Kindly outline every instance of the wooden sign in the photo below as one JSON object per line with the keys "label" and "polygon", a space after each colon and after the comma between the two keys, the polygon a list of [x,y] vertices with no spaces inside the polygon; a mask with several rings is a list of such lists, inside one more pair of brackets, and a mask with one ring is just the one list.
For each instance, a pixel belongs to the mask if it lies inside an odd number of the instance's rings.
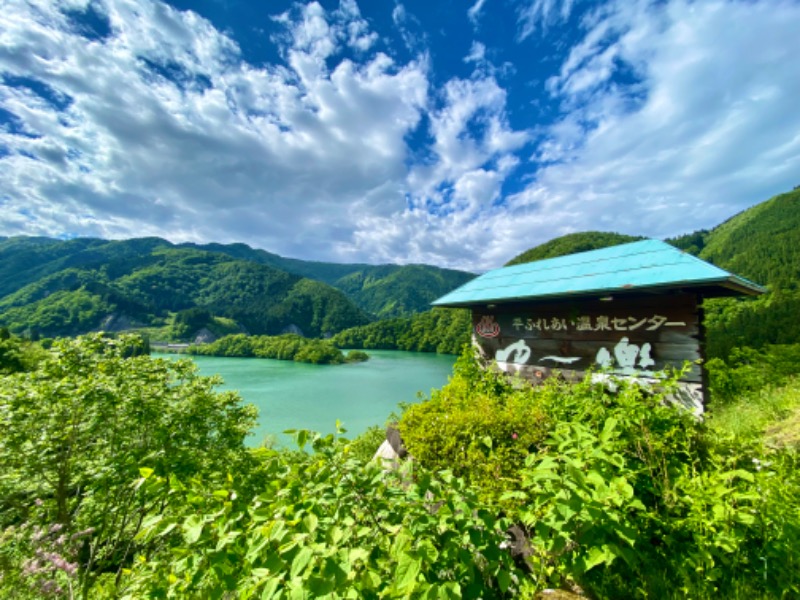
{"label": "wooden sign", "polygon": [[681,369],[688,360],[692,368],[680,379],[695,398],[691,403],[702,405],[702,371],[698,363],[701,356],[700,321],[696,295],[690,294],[675,294],[615,299],[607,301],[598,299],[571,302],[504,305],[473,310],[473,338],[485,357],[496,361],[499,368],[510,373],[517,373],[534,382],[548,377],[556,370],[569,380],[582,379],[588,370],[609,375],[649,379],[661,377],[665,370]]}

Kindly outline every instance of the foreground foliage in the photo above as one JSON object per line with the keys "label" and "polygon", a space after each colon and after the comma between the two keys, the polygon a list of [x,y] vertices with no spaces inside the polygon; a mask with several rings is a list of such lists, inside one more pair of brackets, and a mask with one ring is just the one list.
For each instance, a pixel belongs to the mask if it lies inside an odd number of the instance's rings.
{"label": "foreground foliage", "polygon": [[[663,397],[624,385],[614,394],[587,381],[573,386],[552,379],[536,390],[495,372],[479,370],[468,353],[460,358],[450,383],[424,403],[408,407],[399,424],[414,459],[393,473],[365,461],[362,442],[295,431],[299,450],[247,449],[243,442],[255,415],[235,394],[214,391],[217,380],[198,376],[191,363],[156,360],[136,354],[140,341],[93,336],[73,341],[60,341],[0,380],[0,588],[0,597],[29,598],[475,598],[530,597],[547,587],[579,589],[592,598],[788,598],[800,595],[800,562],[796,542],[800,533],[800,479],[796,446],[788,434],[800,403],[800,384],[789,379],[770,409],[775,417],[750,428],[731,429],[722,409],[703,423],[664,402]],[[511,524],[528,534],[516,563],[504,548]],[[723,407],[735,411],[737,399]]]}
{"label": "foreground foliage", "polygon": [[[536,586],[579,587],[596,598],[640,597],[645,598],[792,597],[800,593],[800,552],[795,541],[800,533],[800,480],[797,447],[765,445],[766,419],[760,427],[735,432],[711,416],[707,424],[636,386],[624,385],[614,394],[588,380],[574,386],[552,379],[535,390],[496,373],[477,370],[468,357],[460,358],[452,381],[425,403],[409,407],[399,425],[410,453],[424,466],[449,466],[467,479],[475,490],[527,528],[531,546],[529,565]],[[775,417],[797,415],[799,382],[791,382],[793,393],[781,393],[782,403],[773,407]]]}
{"label": "foreground foliage", "polygon": [[384,473],[378,465],[366,465],[349,457],[347,441],[328,436],[324,438],[303,431],[296,433],[301,444],[310,436],[314,453],[258,451],[259,468],[249,476],[259,483],[255,497],[243,496],[234,478],[212,491],[200,480],[191,480],[188,485],[153,477],[144,485],[170,488],[172,512],[153,522],[142,534],[142,539],[160,544],[160,551],[136,561],[119,590],[123,598],[132,599],[154,594],[163,597],[261,597],[402,598],[406,597],[449,598],[497,596],[509,588],[515,569],[510,557],[499,548],[503,538],[502,522],[487,507],[481,507],[461,482],[448,476],[441,480],[407,468],[399,473]]}
{"label": "foreground foliage", "polygon": [[243,445],[244,438],[255,422],[255,410],[242,405],[235,394],[212,391],[218,380],[199,376],[190,361],[172,362],[131,355],[139,340],[128,338],[113,340],[96,335],[76,341],[58,340],[30,372],[17,372],[0,378],[0,525],[5,529],[0,550],[1,589],[14,590],[18,598],[26,588],[32,596],[68,587],[85,595],[102,572],[121,574],[121,569],[132,560],[137,546],[134,540],[146,519],[165,510],[168,500],[164,494],[138,488],[134,483],[142,471],[168,476],[186,477],[197,474],[212,478],[223,476],[226,470],[249,460]]}

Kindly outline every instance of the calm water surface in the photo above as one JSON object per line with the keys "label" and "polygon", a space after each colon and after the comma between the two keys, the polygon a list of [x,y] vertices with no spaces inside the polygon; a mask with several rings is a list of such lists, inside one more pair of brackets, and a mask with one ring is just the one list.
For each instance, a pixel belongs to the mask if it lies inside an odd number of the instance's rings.
{"label": "calm water surface", "polygon": [[[415,402],[419,391],[428,395],[432,388],[438,388],[446,383],[455,361],[455,356],[393,351],[368,351],[370,358],[368,362],[342,365],[315,365],[267,359],[243,358],[192,357],[203,375],[220,374],[226,383],[219,389],[237,390],[244,400],[257,406],[260,412],[259,423],[249,441],[254,446],[268,437],[285,444],[289,438],[280,434],[283,430],[303,428],[326,433],[334,432],[336,420],[340,420],[352,439],[372,425],[383,425],[392,411],[398,412],[398,402]],[[175,356],[154,353],[154,356],[167,357]]]}

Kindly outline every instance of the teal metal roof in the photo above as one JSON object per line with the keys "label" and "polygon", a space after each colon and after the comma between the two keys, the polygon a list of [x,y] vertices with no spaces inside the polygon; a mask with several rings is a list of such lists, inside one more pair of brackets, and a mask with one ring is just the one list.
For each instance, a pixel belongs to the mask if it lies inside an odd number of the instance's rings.
{"label": "teal metal roof", "polygon": [[680,288],[695,288],[709,295],[760,294],[767,290],[758,285],[684,252],[664,242],[656,240],[645,240],[627,244],[492,270],[474,279],[434,302],[435,306],[463,307],[491,303],[601,295],[624,292],[651,291]]}

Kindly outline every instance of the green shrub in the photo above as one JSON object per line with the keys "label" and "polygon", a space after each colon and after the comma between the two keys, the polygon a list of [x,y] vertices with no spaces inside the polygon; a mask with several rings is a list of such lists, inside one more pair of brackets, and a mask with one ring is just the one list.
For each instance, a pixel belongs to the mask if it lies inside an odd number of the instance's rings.
{"label": "green shrub", "polygon": [[[142,346],[142,339],[125,336],[115,339],[94,335],[74,340],[57,340],[30,371],[0,377],[0,520],[4,541],[0,548],[0,597],[20,597],[15,581],[26,580],[34,597],[46,591],[40,585],[72,586],[86,594],[100,572],[120,573],[132,560],[134,551],[142,551],[135,537],[146,519],[157,518],[169,502],[166,488],[148,494],[132,485],[142,473],[179,477],[201,475],[211,480],[225,477],[226,472],[249,461],[243,440],[255,421],[255,408],[242,405],[238,396],[231,392],[218,393],[213,390],[220,380],[199,376],[192,362],[156,360],[145,355],[131,356],[131,350]],[[48,565],[36,558],[35,551],[47,552],[58,579],[40,580]]]}
{"label": "green shrub", "polygon": [[357,350],[352,350],[347,353],[346,360],[348,362],[364,362],[369,360],[369,355],[363,351]]}
{"label": "green shrub", "polygon": [[[697,598],[792,597],[800,592],[800,571],[796,541],[800,520],[796,450],[767,448],[762,437],[766,422],[735,437],[722,428],[712,427],[667,401],[670,384],[659,394],[625,382],[613,393],[588,379],[574,385],[552,378],[536,389],[494,372],[480,370],[467,355],[458,360],[451,382],[425,402],[406,409],[400,427],[411,454],[427,469],[452,468],[475,488],[478,494],[528,529],[532,549],[533,589],[581,587],[595,598]],[[516,447],[507,443],[509,426],[527,447]],[[712,414],[707,422],[718,425]]]}
{"label": "green shrub", "polygon": [[748,396],[765,387],[779,385],[790,377],[800,373],[800,344],[789,344],[787,345],[771,345],[757,350],[749,347],[733,348],[727,360],[712,358],[705,364],[709,374],[709,387],[713,402],[728,403],[744,396]]}
{"label": "green shrub", "polygon": [[521,577],[508,554],[500,549],[505,523],[478,502],[461,481],[451,476],[436,478],[422,470],[412,470],[409,462],[401,473],[384,473],[378,464],[365,465],[351,457],[346,441],[300,431],[295,433],[302,446],[311,440],[313,453],[261,451],[259,468],[267,474],[265,487],[251,500],[243,502],[235,478],[210,489],[202,480],[176,481],[151,476],[143,485],[171,487],[174,498],[168,514],[147,526],[141,536],[162,546],[158,552],[141,558],[121,580],[118,591],[124,600],[146,597],[249,598],[329,597],[334,598],[456,598],[501,597]]}
{"label": "green shrub", "polygon": [[507,486],[512,485],[527,456],[545,437],[549,424],[529,385],[509,380],[500,373],[485,372],[478,367],[473,358],[471,350],[466,350],[458,360],[454,368],[454,374],[449,383],[440,390],[432,392],[431,398],[421,403],[410,405],[403,414],[399,427],[404,442],[410,454],[428,468],[434,470],[450,469],[457,476],[476,486],[483,499],[496,498]]}

